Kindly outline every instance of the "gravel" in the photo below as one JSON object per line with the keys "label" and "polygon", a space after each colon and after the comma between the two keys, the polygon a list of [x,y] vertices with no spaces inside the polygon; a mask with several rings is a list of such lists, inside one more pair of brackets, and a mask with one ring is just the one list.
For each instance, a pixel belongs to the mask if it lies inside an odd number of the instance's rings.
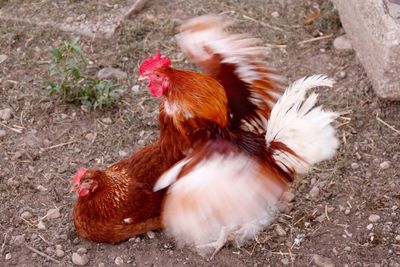
{"label": "gravel", "polygon": [[20,216],[22,216],[20,217],[26,220],[31,219],[32,218],[32,214],[28,211],[24,211]]}
{"label": "gravel", "polygon": [[155,237],[155,233],[153,231],[149,231],[148,230],[147,235],[149,239],[154,239]]}
{"label": "gravel", "polygon": [[343,35],[338,37],[333,41],[333,45],[336,50],[341,51],[349,51],[353,50],[353,49],[352,45],[350,41],[346,35]]}
{"label": "gravel", "polygon": [[122,80],[128,78],[127,73],[118,69],[109,67],[107,67],[102,69],[96,74],[97,78],[101,80],[110,79],[120,79]]}
{"label": "gravel", "polygon": [[25,241],[25,234],[21,234],[23,235],[19,235],[15,236],[13,243],[14,245],[18,246],[22,245]]}
{"label": "gravel", "polygon": [[12,115],[12,109],[8,108],[7,108],[0,110],[0,120],[7,121],[11,119]]}
{"label": "gravel", "polygon": [[41,230],[45,230],[46,229],[46,225],[45,224],[41,219],[37,225],[38,229]]}
{"label": "gravel", "polygon": [[378,222],[380,220],[380,216],[375,214],[371,214],[368,219],[369,219],[370,222]]}
{"label": "gravel", "polygon": [[72,255],[72,261],[75,265],[82,266],[87,265],[89,261],[89,257],[85,254],[81,255],[75,252]]}
{"label": "gravel", "polygon": [[385,161],[380,164],[380,169],[385,170],[389,168],[390,168],[390,161]]}
{"label": "gravel", "polygon": [[12,254],[11,253],[7,253],[5,256],[5,260],[10,260],[12,258]]}
{"label": "gravel", "polygon": [[0,130],[0,139],[6,136],[6,134],[7,134],[5,130]]}
{"label": "gravel", "polygon": [[55,219],[60,217],[61,215],[59,209],[55,208],[53,209],[49,209],[46,215],[46,218],[49,219]]}
{"label": "gravel", "polygon": [[320,267],[334,267],[335,265],[331,259],[329,258],[318,255],[314,255],[313,258],[315,264]]}
{"label": "gravel", "polygon": [[122,258],[123,257],[117,256],[115,259],[115,264],[118,265],[122,265],[124,262]]}
{"label": "gravel", "polygon": [[319,190],[318,186],[314,186],[310,191],[309,194],[311,199],[315,200],[319,197],[320,189]]}
{"label": "gravel", "polygon": [[56,249],[56,256],[59,258],[61,258],[65,256],[65,252],[64,251],[60,249]]}
{"label": "gravel", "polygon": [[371,230],[373,228],[373,224],[371,223],[372,224],[368,224],[366,228],[369,230]]}

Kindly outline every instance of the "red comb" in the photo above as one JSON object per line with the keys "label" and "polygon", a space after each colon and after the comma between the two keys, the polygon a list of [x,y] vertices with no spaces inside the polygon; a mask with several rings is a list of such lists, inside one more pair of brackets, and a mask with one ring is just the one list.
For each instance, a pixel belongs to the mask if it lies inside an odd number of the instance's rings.
{"label": "red comb", "polygon": [[73,184],[79,184],[80,182],[80,181],[85,174],[87,170],[86,168],[80,168],[76,173],[73,178]]}
{"label": "red comb", "polygon": [[149,57],[141,63],[140,68],[140,75],[144,74],[144,72],[153,70],[154,69],[166,66],[170,66],[171,65],[171,61],[168,57],[164,56],[161,56],[159,51],[158,50],[153,58],[152,55],[149,55]]}

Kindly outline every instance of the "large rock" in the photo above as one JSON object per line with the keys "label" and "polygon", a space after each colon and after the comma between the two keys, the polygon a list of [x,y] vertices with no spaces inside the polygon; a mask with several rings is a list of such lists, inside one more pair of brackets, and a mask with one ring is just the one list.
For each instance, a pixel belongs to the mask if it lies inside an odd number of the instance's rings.
{"label": "large rock", "polygon": [[399,73],[400,65],[400,22],[395,16],[391,16],[387,9],[391,10],[397,5],[395,0],[332,0],[337,8],[339,12],[341,20],[348,37],[350,38],[353,46],[368,75],[372,82],[375,92],[379,97],[392,100],[400,100],[400,77]]}

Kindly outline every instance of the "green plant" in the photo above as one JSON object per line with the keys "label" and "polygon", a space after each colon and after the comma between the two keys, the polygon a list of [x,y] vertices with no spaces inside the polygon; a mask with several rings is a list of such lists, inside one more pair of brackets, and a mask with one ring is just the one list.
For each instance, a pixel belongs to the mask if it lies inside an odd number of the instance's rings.
{"label": "green plant", "polygon": [[58,95],[62,101],[70,103],[81,104],[93,109],[109,107],[115,104],[119,100],[120,96],[119,92],[121,88],[112,81],[100,80],[92,75],[85,73],[86,68],[88,63],[80,47],[78,38],[73,37],[68,41],[63,42],[58,46],[51,49],[52,60],[48,67],[49,69],[49,76],[46,82],[46,88],[50,95]]}

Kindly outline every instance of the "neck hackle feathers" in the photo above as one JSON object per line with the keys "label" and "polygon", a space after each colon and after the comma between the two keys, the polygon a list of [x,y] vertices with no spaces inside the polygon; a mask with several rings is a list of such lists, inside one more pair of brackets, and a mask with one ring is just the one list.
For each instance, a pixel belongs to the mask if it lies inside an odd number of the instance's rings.
{"label": "neck hackle feathers", "polygon": [[159,51],[157,51],[154,57],[151,55],[149,55],[149,57],[141,63],[140,68],[140,74],[142,75],[146,72],[151,71],[155,69],[163,67],[170,66],[172,62],[171,61],[168,57],[164,56],[161,55]]}

